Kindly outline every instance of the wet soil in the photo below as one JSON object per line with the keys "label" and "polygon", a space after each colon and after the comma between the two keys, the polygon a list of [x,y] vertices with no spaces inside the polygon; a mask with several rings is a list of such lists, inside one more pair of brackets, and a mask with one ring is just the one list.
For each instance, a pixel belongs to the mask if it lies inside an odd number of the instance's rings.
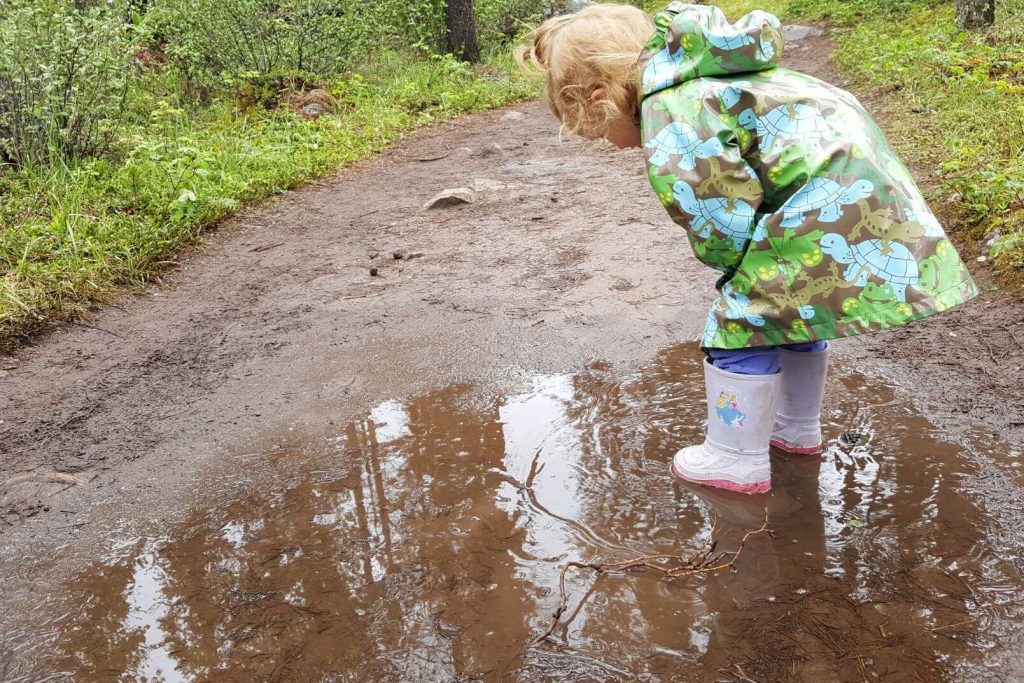
{"label": "wet soil", "polygon": [[[721,547],[734,547],[739,529],[761,523],[765,500],[725,498],[678,484],[665,473],[671,451],[700,434],[703,408],[695,349],[679,341],[696,339],[713,293],[714,274],[701,268],[646,186],[640,154],[576,140],[558,141],[556,126],[539,104],[463,119],[418,135],[378,159],[241,215],[147,294],[55,332],[0,363],[0,680],[541,680],[1011,680],[1024,674],[1019,633],[1024,527],[1021,457],[1024,305],[977,273],[986,294],[966,308],[894,332],[835,343],[839,369],[828,396],[830,450],[820,459],[776,459],[768,514],[776,539],[753,539],[733,573],[667,584],[645,575],[572,576],[569,619],[552,644],[533,645],[557,604],[557,568],[568,559],[621,559],[638,553],[696,548],[718,518]],[[425,211],[421,205],[441,189],[472,184],[491,180],[473,205]],[[824,38],[789,51],[790,66],[828,77]],[[865,437],[855,446],[838,438],[851,429]]]}

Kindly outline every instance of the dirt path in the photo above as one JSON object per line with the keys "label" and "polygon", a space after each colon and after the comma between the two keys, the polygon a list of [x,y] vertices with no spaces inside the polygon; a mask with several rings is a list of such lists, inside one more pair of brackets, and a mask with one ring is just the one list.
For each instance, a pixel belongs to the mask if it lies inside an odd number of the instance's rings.
{"label": "dirt path", "polygon": [[[85,324],[61,328],[12,357],[0,359],[0,566],[0,661],[27,661],[35,634],[13,628],[18,614],[104,553],[139,564],[155,547],[123,540],[154,538],[154,528],[201,528],[213,522],[194,520],[215,496],[259,509],[270,503],[247,499],[240,491],[297,476],[311,457],[324,468],[322,443],[308,435],[349,429],[369,409],[432,397],[416,410],[451,405],[456,413],[477,396],[519,396],[535,379],[581,372],[612,372],[610,387],[675,345],[698,337],[716,278],[691,257],[683,232],[673,228],[647,186],[639,153],[558,137],[556,124],[538,103],[459,120],[417,136],[381,157],[240,216],[146,295],[109,308]],[[1020,388],[1024,363],[1024,307],[1014,295],[992,290],[966,309],[892,333],[836,343],[837,362],[848,381],[833,388],[835,437],[859,410],[844,394],[921,414],[891,429],[937,429],[943,439],[900,446],[934,463],[932,485],[987,498],[960,517],[977,532],[957,553],[1023,537],[1020,444],[1024,423]],[[506,670],[567,672],[543,654],[525,658],[517,639],[516,657],[490,659],[471,670],[487,678]],[[476,204],[426,212],[421,206],[435,191],[476,182],[484,188]],[[789,53],[790,66],[828,78],[825,41],[811,39]],[[1000,576],[1012,587],[1022,571],[1019,557],[1010,557]],[[72,656],[59,670],[93,671],[75,680],[106,680]],[[699,379],[679,360],[674,381],[695,386]],[[485,431],[502,418],[465,418]],[[838,653],[827,666],[864,666]],[[422,675],[463,676],[427,666]],[[440,393],[453,386],[467,387],[465,397]],[[350,444],[337,457],[358,460]],[[50,621],[54,638],[68,629]],[[413,496],[402,514],[416,514]],[[110,544],[138,554],[114,554]],[[492,511],[478,518],[496,524]]]}

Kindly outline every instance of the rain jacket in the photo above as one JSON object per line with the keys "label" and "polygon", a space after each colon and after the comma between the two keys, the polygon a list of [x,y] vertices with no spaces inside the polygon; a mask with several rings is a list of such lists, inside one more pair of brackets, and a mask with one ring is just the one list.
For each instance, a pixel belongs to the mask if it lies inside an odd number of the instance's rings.
{"label": "rain jacket", "polygon": [[895,327],[961,304],[978,294],[973,280],[913,180],[871,118],[852,95],[817,79],[777,67],[783,48],[781,25],[775,16],[756,10],[730,26],[719,8],[673,3],[655,17],[656,32],[641,57],[641,127],[650,183],[676,223],[685,228],[697,258],[724,273],[718,284],[720,295],[710,311],[702,341],[704,347],[734,349],[838,338]]}

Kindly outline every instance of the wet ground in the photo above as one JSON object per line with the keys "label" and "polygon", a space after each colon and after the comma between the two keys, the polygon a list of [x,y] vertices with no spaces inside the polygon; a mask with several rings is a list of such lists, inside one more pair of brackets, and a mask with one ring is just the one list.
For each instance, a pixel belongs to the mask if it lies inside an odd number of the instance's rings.
{"label": "wet ground", "polygon": [[[289,427],[232,456],[234,476],[207,484],[202,503],[173,527],[146,525],[109,536],[97,558],[40,602],[55,640],[38,662],[79,681],[130,680],[202,681],[715,680],[1003,680],[1023,644],[1019,624],[1024,615],[1022,548],[1002,537],[1002,525],[987,506],[969,456],[884,388],[840,366],[829,393],[826,426],[829,448],[821,457],[775,455],[772,492],[766,496],[726,495],[672,480],[667,465],[675,449],[702,436],[702,379],[698,349],[687,343],[667,349],[637,371],[623,374],[599,362],[578,373],[533,375],[517,391],[499,395],[466,383],[369,406],[357,420],[317,431]],[[691,554],[710,533],[722,550],[735,550],[743,531],[759,527],[766,514],[775,538],[752,537],[732,572],[667,581],[645,573],[569,574],[569,610],[550,641],[537,645],[557,604],[560,566],[568,560],[613,561],[653,553]],[[1000,454],[1013,469],[1024,465],[1024,453],[978,432],[973,449]]]}
{"label": "wet ground", "polygon": [[[376,160],[239,216],[146,295],[119,303],[81,325],[63,327],[0,362],[0,681],[599,680],[1013,681],[1024,678],[1020,622],[1024,587],[1024,475],[1020,445],[1024,431],[1024,305],[978,272],[985,294],[969,306],[898,331],[835,343],[836,373],[827,397],[828,450],[822,458],[776,458],[770,497],[723,497],[675,482],[666,473],[672,451],[700,436],[704,416],[695,340],[714,292],[715,274],[700,266],[647,187],[639,154],[557,137],[557,126],[540,104],[458,120],[415,136]],[[761,524],[765,507],[776,538],[753,537],[732,572],[668,582],[645,574],[569,574],[569,609],[551,642],[536,644],[558,603],[558,571],[567,560],[619,560],[654,552],[692,553],[712,534],[722,550],[735,549],[742,531]],[[489,187],[474,205],[424,212],[422,203],[442,188],[474,184]],[[827,77],[827,45],[819,36],[788,51],[791,66]]]}

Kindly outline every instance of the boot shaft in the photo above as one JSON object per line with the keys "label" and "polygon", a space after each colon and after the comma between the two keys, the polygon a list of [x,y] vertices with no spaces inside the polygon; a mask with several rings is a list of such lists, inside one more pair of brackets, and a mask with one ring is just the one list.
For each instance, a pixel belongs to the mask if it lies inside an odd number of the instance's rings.
{"label": "boot shaft", "polygon": [[778,403],[781,375],[742,375],[721,370],[709,362],[705,362],[705,378],[707,395],[708,417],[707,442],[712,446],[731,453],[740,454],[767,452]]}

